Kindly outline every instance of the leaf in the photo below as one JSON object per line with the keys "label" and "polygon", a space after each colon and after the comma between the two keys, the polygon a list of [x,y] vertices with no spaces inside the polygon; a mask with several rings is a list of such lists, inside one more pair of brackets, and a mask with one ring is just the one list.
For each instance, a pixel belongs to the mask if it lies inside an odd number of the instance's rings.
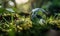
{"label": "leaf", "polygon": [[6,8],[7,11],[12,12],[16,12],[11,8]]}

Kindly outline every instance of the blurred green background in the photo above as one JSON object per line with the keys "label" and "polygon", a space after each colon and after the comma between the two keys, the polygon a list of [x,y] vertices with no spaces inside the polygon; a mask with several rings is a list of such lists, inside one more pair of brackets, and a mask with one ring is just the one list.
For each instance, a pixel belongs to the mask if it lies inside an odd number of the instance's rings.
{"label": "blurred green background", "polygon": [[[53,35],[58,36],[59,35],[60,36],[60,0],[0,0],[0,36],[53,36]],[[41,17],[45,20],[45,23],[42,24],[42,23],[38,23],[39,22],[39,19],[36,17],[33,20],[31,20],[32,17],[31,16],[33,13],[32,12],[33,9],[35,9],[35,8],[41,8],[44,9],[46,11],[46,13],[43,13],[42,11],[39,11],[37,15],[39,15],[38,17],[40,16]],[[51,33],[55,33],[52,35]],[[53,30],[53,31],[52,31]],[[51,31],[52,31],[52,32]],[[55,34],[56,33],[56,34]]]}

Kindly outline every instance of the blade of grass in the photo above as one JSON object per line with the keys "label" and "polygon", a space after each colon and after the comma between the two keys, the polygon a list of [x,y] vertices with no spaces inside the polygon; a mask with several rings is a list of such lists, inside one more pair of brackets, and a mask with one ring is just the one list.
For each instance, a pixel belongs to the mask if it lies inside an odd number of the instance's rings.
{"label": "blade of grass", "polygon": [[2,17],[5,21],[5,22],[9,24],[9,22],[3,17]]}

